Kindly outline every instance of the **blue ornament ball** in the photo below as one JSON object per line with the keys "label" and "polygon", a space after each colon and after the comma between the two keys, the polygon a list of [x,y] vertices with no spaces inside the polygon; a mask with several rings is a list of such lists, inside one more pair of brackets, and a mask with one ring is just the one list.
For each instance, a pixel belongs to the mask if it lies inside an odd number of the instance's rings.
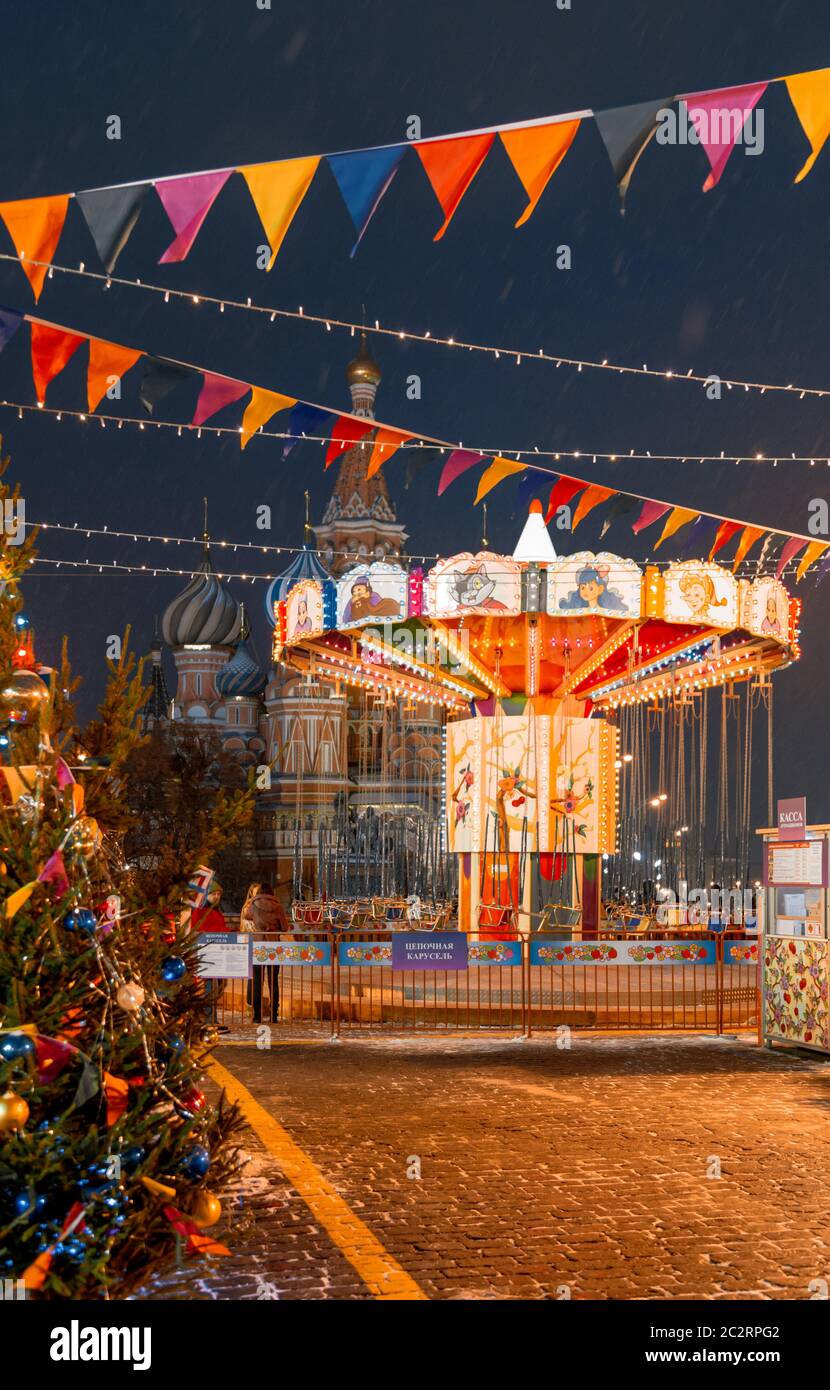
{"label": "blue ornament ball", "polygon": [[0,1035],[0,1056],[6,1061],[10,1061],[34,1054],[36,1050],[34,1040],[26,1034],[16,1033],[7,1033]]}
{"label": "blue ornament ball", "polygon": [[185,975],[187,967],[184,959],[178,956],[171,956],[166,958],[162,964],[161,971],[163,979],[168,982],[175,982],[181,979]]}
{"label": "blue ornament ball", "polygon": [[97,925],[97,920],[95,912],[86,908],[73,908],[64,919],[64,926],[69,932],[79,930],[93,933]]}
{"label": "blue ornament ball", "polygon": [[15,614],[14,623],[15,628],[19,631],[26,631],[30,626],[30,621],[27,615],[22,612]]}
{"label": "blue ornament ball", "polygon": [[194,1145],[182,1156],[181,1167],[187,1177],[195,1181],[205,1177],[210,1167],[211,1160],[209,1152],[203,1145]]}
{"label": "blue ornament ball", "polygon": [[122,1153],[122,1165],[129,1171],[133,1171],[139,1167],[146,1157],[146,1151],[143,1146],[137,1145],[129,1148]]}
{"label": "blue ornament ball", "polygon": [[33,1194],[27,1191],[21,1191],[15,1195],[13,1206],[15,1211],[20,1216],[25,1215],[31,1211],[35,1205],[35,1198]]}

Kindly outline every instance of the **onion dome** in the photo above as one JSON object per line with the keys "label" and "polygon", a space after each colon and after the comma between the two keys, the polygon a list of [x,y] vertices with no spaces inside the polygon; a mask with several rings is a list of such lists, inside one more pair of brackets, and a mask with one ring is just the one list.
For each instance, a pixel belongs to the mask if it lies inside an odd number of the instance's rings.
{"label": "onion dome", "polygon": [[215,678],[215,686],[218,693],[224,699],[243,696],[255,698],[262,694],[267,683],[267,676],[251,652],[245,635],[239,641],[234,655],[225,666],[220,669]]}
{"label": "onion dome", "polygon": [[199,571],[180,594],[167,607],[162,618],[162,632],[165,642],[172,648],[200,645],[220,646],[233,644],[239,636],[241,629],[241,617],[238,603],[215,573],[211,564],[207,534],[204,538],[204,559]]}
{"label": "onion dome", "polygon": [[360,347],[358,354],[347,366],[346,375],[349,386],[367,384],[377,388],[382,378],[381,369],[369,352],[366,334],[364,330],[361,334]]}
{"label": "onion dome", "polygon": [[265,600],[266,614],[271,625],[274,626],[274,606],[277,601],[284,600],[297,582],[304,579],[315,580],[321,584],[332,577],[319,559],[316,553],[304,546],[294,557],[286,570],[272,581],[267,590]]}

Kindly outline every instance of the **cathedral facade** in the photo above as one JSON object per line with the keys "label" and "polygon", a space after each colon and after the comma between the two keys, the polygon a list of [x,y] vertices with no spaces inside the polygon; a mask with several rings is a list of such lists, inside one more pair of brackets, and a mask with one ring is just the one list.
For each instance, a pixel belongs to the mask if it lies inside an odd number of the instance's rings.
{"label": "cathedral facade", "polygon": [[[253,653],[245,611],[213,570],[207,533],[200,570],[167,608],[151,652],[152,689],[145,711],[145,724],[184,720],[213,731],[241,767],[252,772],[257,788],[255,833],[251,840],[252,872],[277,884],[282,896],[318,890],[320,848],[341,833],[344,821],[391,808],[421,816],[439,814],[441,723],[439,712],[419,705],[417,711],[370,695],[357,700],[353,691],[279,665],[266,668]],[[302,579],[335,579],[345,571],[378,560],[402,562],[407,534],[397,517],[382,470],[366,477],[375,431],[342,453],[332,494],[319,525],[306,527],[306,540],[285,571],[268,585],[265,607],[269,623],[274,626],[274,606]],[[372,420],[381,373],[362,336],[359,353],[349,364],[346,375],[354,414]],[[176,672],[176,693],[171,698],[164,675],[162,642],[172,654]]]}

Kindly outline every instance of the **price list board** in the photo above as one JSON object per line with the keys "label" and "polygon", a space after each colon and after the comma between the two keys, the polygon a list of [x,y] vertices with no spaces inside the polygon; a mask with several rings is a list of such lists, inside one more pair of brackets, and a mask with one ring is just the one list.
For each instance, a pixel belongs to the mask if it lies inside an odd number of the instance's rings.
{"label": "price list board", "polygon": [[824,838],[802,842],[784,842],[766,841],[764,847],[764,884],[771,887],[828,887],[828,841]]}

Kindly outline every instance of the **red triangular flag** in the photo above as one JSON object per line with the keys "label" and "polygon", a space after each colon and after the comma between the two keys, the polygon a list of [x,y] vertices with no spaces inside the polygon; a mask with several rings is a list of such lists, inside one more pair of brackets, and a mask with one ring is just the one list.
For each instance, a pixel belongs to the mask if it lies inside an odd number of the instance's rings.
{"label": "red triangular flag", "polygon": [[442,238],[460,202],[491,147],[496,134],[490,134],[458,137],[417,144],[416,149],[445,215],[445,220],[433,240]]}
{"label": "red triangular flag", "polygon": [[340,416],[336,421],[332,430],[330,440],[325,459],[325,468],[329,467],[340,455],[362,439],[376,427],[372,420],[357,420],[351,417]]}
{"label": "red triangular flag", "polygon": [[63,329],[32,321],[31,326],[31,345],[32,367],[36,396],[39,403],[43,403],[48,385],[64,368],[73,354],[87,339],[79,335],[68,332]]}
{"label": "red triangular flag", "polygon": [[636,534],[654,523],[672,509],[671,505],[652,500],[646,500],[637,519],[632,526],[632,530]]}
{"label": "red triangular flag", "polygon": [[567,475],[561,475],[552,488],[545,517],[545,524],[549,523],[555,515],[558,509],[567,505],[577,493],[588,487],[587,482],[572,478]]}
{"label": "red triangular flag", "polygon": [[742,529],[741,523],[725,520],[721,524],[716,535],[715,540],[709,554],[710,562],[714,557],[732,538],[736,533]]}

